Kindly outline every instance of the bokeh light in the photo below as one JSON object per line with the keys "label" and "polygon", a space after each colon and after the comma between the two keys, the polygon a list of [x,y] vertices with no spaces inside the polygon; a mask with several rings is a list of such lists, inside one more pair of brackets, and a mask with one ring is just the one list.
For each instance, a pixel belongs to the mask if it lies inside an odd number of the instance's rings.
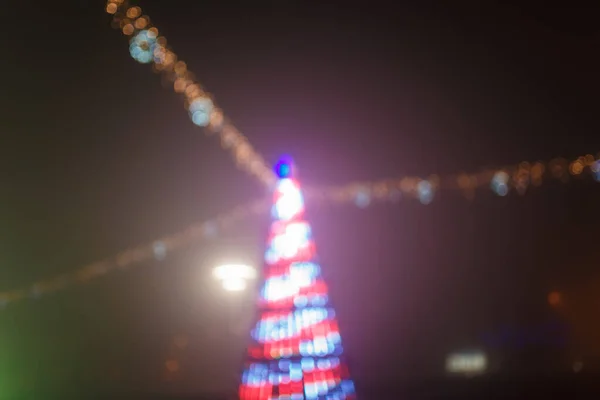
{"label": "bokeh light", "polygon": [[554,307],[561,305],[562,301],[562,294],[557,291],[553,291],[548,294],[548,304]]}
{"label": "bokeh light", "polygon": [[180,369],[180,365],[178,361],[176,360],[167,360],[165,363],[165,365],[168,371],[171,372],[178,372]]}
{"label": "bokeh light", "polygon": [[188,110],[193,123],[198,126],[204,127],[209,125],[210,119],[210,115],[213,109],[213,103],[209,98],[199,97],[194,100],[190,105]]}
{"label": "bokeh light", "polygon": [[499,171],[494,174],[491,183],[491,188],[497,195],[502,196],[506,196],[510,190],[508,185],[509,181],[509,175],[504,171]]}
{"label": "bokeh light", "polygon": [[134,26],[130,23],[127,23],[122,29],[123,34],[129,36],[133,34],[135,30]]}
{"label": "bokeh light", "polygon": [[114,14],[117,12],[118,8],[117,4],[111,2],[107,4],[106,8],[106,12],[110,14]]}
{"label": "bokeh light", "polygon": [[418,198],[422,204],[429,204],[433,200],[434,194],[434,188],[432,184],[427,180],[423,180],[418,183],[417,188]]}
{"label": "bokeh light", "polygon": [[354,200],[355,205],[360,208],[364,208],[368,207],[371,202],[371,194],[369,190],[365,188],[359,188],[356,192]]}
{"label": "bokeh light", "polygon": [[154,58],[154,51],[156,43],[156,36],[147,30],[142,30],[137,33],[131,40],[130,45],[130,53],[132,57],[138,62],[146,64],[152,62]]}
{"label": "bokeh light", "polygon": [[255,279],[257,274],[254,268],[244,264],[225,264],[217,267],[213,270],[213,275],[221,284],[224,289],[231,292],[242,291],[247,288],[247,281]]}
{"label": "bokeh light", "polygon": [[128,18],[133,19],[134,19],[140,16],[141,14],[141,8],[136,6],[135,7],[131,7],[127,10],[126,15]]}

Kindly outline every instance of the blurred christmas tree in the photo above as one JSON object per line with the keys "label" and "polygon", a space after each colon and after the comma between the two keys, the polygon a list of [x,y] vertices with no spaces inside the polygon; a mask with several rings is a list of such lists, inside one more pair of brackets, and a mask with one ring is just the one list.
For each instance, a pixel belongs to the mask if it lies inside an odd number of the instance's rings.
{"label": "blurred christmas tree", "polygon": [[241,400],[355,399],[354,386],[342,357],[341,338],[334,310],[329,306],[328,289],[321,276],[320,267],[316,262],[315,246],[312,240],[310,226],[304,218],[304,202],[291,160],[285,158],[275,166],[279,179],[274,193],[273,218],[265,256],[264,281],[259,299],[259,319],[252,333],[252,342],[248,350],[248,357],[239,392]]}

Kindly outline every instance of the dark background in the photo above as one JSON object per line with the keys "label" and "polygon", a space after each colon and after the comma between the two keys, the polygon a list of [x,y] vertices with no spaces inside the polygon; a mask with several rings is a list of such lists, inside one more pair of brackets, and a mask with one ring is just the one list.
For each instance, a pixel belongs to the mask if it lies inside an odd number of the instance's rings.
{"label": "dark background", "polygon": [[[598,109],[600,86],[599,7],[571,1],[568,7],[526,6],[501,2],[428,2],[395,4],[294,1],[231,2],[137,1],[179,55],[253,144],[272,163],[284,152],[295,156],[305,185],[328,185],[412,174],[447,174],[558,156],[571,158],[600,150]],[[265,194],[260,185],[236,169],[229,155],[189,121],[180,98],[161,86],[161,78],[129,57],[127,40],[112,28],[101,1],[31,1],[6,3],[0,10],[2,54],[0,172],[0,290],[6,290],[66,271],[168,233]],[[590,179],[548,183],[521,196],[498,197],[484,188],[471,203],[456,193],[442,191],[428,207],[413,201],[374,205],[366,209],[310,203],[309,211],[323,265],[338,312],[347,354],[358,385],[368,386],[440,375],[447,352],[480,345],[484,334],[547,324],[557,318],[546,302],[547,293],[593,278],[597,261],[600,188]],[[245,337],[227,330],[227,300],[210,279],[209,268],[222,252],[245,253],[259,260],[267,220],[253,219],[209,242],[130,271],[117,272],[90,284],[8,307],[0,313],[0,381],[2,398],[39,389],[67,392],[87,388],[136,388],[154,392],[225,392],[235,381]],[[165,376],[165,361],[176,356],[182,367],[176,378]],[[182,351],[172,349],[172,336],[179,333],[187,334],[190,344]],[[235,300],[236,311],[248,316],[250,294]]]}

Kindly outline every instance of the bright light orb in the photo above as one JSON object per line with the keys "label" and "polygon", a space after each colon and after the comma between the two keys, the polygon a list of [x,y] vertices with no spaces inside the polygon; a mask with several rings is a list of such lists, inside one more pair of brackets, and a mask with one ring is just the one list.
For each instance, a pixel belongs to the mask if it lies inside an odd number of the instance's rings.
{"label": "bright light orb", "polygon": [[273,216],[278,219],[283,220],[289,220],[303,211],[304,205],[303,197],[298,187],[293,180],[286,178],[279,181],[277,188],[278,197],[273,207]]}
{"label": "bright light orb", "polygon": [[154,59],[154,52],[156,44],[156,34],[148,30],[142,30],[133,37],[130,42],[130,55],[137,61],[144,64],[151,63]]}
{"label": "bright light orb", "polygon": [[255,269],[247,265],[241,264],[226,264],[217,267],[214,269],[213,274],[214,277],[219,280],[236,279],[243,279],[248,280],[256,278],[256,273]]}
{"label": "bright light orb", "polygon": [[210,98],[200,97],[193,100],[190,105],[188,110],[193,123],[198,126],[205,127],[209,124],[210,120],[210,116],[213,110],[213,103]]}
{"label": "bright light orb", "polygon": [[242,291],[246,289],[247,285],[246,280],[242,279],[230,279],[222,281],[222,285],[225,290],[234,292],[238,291]]}
{"label": "bright light orb", "polygon": [[301,249],[309,245],[310,237],[310,228],[308,224],[304,222],[295,222],[297,223],[292,223],[286,226],[284,232],[275,236],[272,240],[270,249],[274,251],[277,259],[294,257]]}
{"label": "bright light orb", "polygon": [[371,201],[371,197],[369,191],[365,189],[362,189],[356,193],[354,201],[356,206],[360,208],[365,208],[369,205]]}
{"label": "bright light orb", "polygon": [[214,278],[221,282],[222,287],[227,291],[244,291],[247,287],[247,281],[255,279],[257,275],[256,270],[248,265],[240,264],[227,264],[216,267],[213,271]]}
{"label": "bright light orb", "polygon": [[446,360],[446,368],[447,372],[454,373],[472,374],[485,372],[487,365],[487,359],[485,354],[481,352],[475,352],[473,353],[455,353],[448,356]]}
{"label": "bright light orb", "polygon": [[422,204],[428,204],[432,202],[434,195],[434,189],[431,183],[427,180],[423,180],[418,183],[417,188],[417,192],[419,200]]}
{"label": "bright light orb", "polygon": [[492,189],[497,195],[502,196],[506,196],[509,191],[508,180],[509,182],[509,175],[504,171],[497,171],[493,177],[490,185]]}
{"label": "bright light orb", "polygon": [[280,159],[280,160],[275,166],[275,172],[277,176],[281,179],[290,178],[293,176],[293,162],[291,157],[285,156]]}

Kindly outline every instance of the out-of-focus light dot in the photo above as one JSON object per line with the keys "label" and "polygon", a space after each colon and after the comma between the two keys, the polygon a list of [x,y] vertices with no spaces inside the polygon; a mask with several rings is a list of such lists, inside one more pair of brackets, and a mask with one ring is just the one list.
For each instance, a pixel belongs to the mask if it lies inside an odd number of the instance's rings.
{"label": "out-of-focus light dot", "polygon": [[187,85],[187,87],[185,89],[185,95],[188,97],[196,97],[200,95],[202,91],[201,90],[198,84],[192,84],[194,83]]}
{"label": "out-of-focus light dot", "polygon": [[204,127],[208,125],[210,121],[210,114],[212,113],[213,105],[212,101],[208,98],[201,97],[196,99],[191,103],[189,107],[189,111],[191,115],[192,120],[195,125]]}
{"label": "out-of-focus light dot", "polygon": [[137,19],[136,19],[135,23],[134,21],[135,28],[139,29],[143,29],[148,25],[148,21],[147,17],[141,17]]}
{"label": "out-of-focus light dot", "polygon": [[270,265],[273,264],[275,264],[278,260],[279,258],[276,252],[271,249],[268,249],[265,253],[265,262]]}
{"label": "out-of-focus light dot", "polygon": [[163,47],[166,47],[167,43],[167,39],[163,36],[161,36],[157,38],[157,44]]}
{"label": "out-of-focus light dot", "polygon": [[115,14],[118,8],[118,5],[114,3],[110,2],[112,3],[107,4],[106,8],[106,12],[110,14]]}
{"label": "out-of-focus light dot", "polygon": [[[206,97],[205,93],[198,85],[194,84],[189,84],[186,88],[184,95],[189,103],[193,102],[197,99],[201,97]],[[215,112],[213,107],[211,114]],[[209,119],[209,123],[210,125],[210,121]]]}
{"label": "out-of-focus light dot", "polygon": [[143,53],[141,53],[137,58],[137,60],[141,63],[146,64],[151,62],[153,58],[151,53],[145,52]]}
{"label": "out-of-focus light dot", "polygon": [[41,296],[42,292],[42,290],[41,285],[37,284],[33,285],[30,291],[30,293],[31,297],[35,298],[39,298]]}
{"label": "out-of-focus light dot", "polygon": [[290,178],[292,177],[293,166],[293,162],[290,157],[286,156],[283,156],[278,162],[275,166],[275,172],[277,176],[281,179]]}
{"label": "out-of-focus light dot", "polygon": [[509,175],[504,171],[497,171],[493,177],[491,183],[491,187],[494,192],[500,196],[506,196],[509,190],[508,185]]}
{"label": "out-of-focus light dot", "polygon": [[302,295],[303,296],[299,296],[294,299],[294,305],[299,308],[307,307],[308,301],[307,297]]}
{"label": "out-of-focus light dot", "polygon": [[591,170],[593,174],[593,178],[597,181],[600,181],[600,160],[598,160],[590,164],[590,170]]}
{"label": "out-of-focus light dot", "polygon": [[561,304],[562,302],[562,296],[560,292],[554,291],[548,294],[548,303],[552,306],[557,306]]}
{"label": "out-of-focus light dot", "polygon": [[167,254],[167,250],[166,246],[163,242],[159,241],[158,241],[153,244],[153,249],[154,257],[158,260],[163,260],[165,259]]}
{"label": "out-of-focus light dot", "polygon": [[235,149],[235,153],[236,161],[243,164],[247,163],[252,154],[252,150],[246,139],[244,139],[246,138],[242,139],[236,144]]}
{"label": "out-of-focus light dot", "polygon": [[367,208],[371,201],[371,197],[369,191],[366,189],[360,189],[356,194],[354,200],[356,206],[360,208]]}
{"label": "out-of-focus light dot", "polygon": [[401,194],[400,190],[396,189],[391,189],[389,192],[389,200],[393,202],[398,202],[401,198]]}
{"label": "out-of-focus light dot", "polygon": [[178,93],[182,93],[185,89],[188,83],[189,82],[185,79],[181,78],[177,78],[174,83],[174,91]]}
{"label": "out-of-focus light dot", "polygon": [[179,371],[180,367],[179,362],[175,360],[167,360],[165,364],[166,367],[169,372],[175,372]]}
{"label": "out-of-focus light dot", "polygon": [[177,347],[182,349],[188,346],[188,339],[186,335],[182,334],[178,334],[180,335],[175,336],[173,340],[176,347],[177,345]]}
{"label": "out-of-focus light dot", "polygon": [[433,186],[428,180],[423,180],[418,183],[417,188],[417,192],[419,200],[422,204],[430,204],[433,199],[434,195],[434,191]]}
{"label": "out-of-focus light dot", "polygon": [[302,358],[301,361],[301,366],[302,370],[306,372],[310,372],[314,370],[315,366],[315,360],[311,358]]}
{"label": "out-of-focus light dot", "polygon": [[130,43],[130,53],[132,57],[141,63],[150,63],[153,59],[154,54],[155,40],[148,37],[148,31],[144,30],[139,32],[131,39]]}
{"label": "out-of-focus light dot", "polygon": [[158,35],[158,30],[156,27],[152,27],[148,29],[148,37],[151,39],[157,39]]}
{"label": "out-of-focus light dot", "polygon": [[133,25],[129,23],[124,26],[122,30],[123,34],[128,36],[133,34],[134,30],[134,26]]}
{"label": "out-of-focus light dot", "polygon": [[213,237],[216,235],[218,230],[216,224],[213,222],[208,222],[204,224],[203,229],[203,233],[205,237]]}
{"label": "out-of-focus light dot", "polygon": [[342,390],[346,393],[354,393],[355,389],[353,381],[347,380],[341,383]]}
{"label": "out-of-focus light dot", "polygon": [[322,370],[331,368],[331,362],[327,359],[321,359],[317,361],[317,368]]}
{"label": "out-of-focus light dot", "polygon": [[126,13],[127,17],[132,19],[136,18],[141,15],[141,8],[136,6],[137,7],[132,7],[128,9]]}
{"label": "out-of-focus light dot", "polygon": [[184,75],[187,70],[187,66],[186,63],[182,61],[177,61],[179,62],[175,63],[174,70],[177,75]]}
{"label": "out-of-focus light dot", "polygon": [[239,278],[230,278],[222,281],[222,285],[225,290],[228,291],[234,292],[241,291],[245,290],[247,286],[247,283],[245,279]]}
{"label": "out-of-focus light dot", "polygon": [[572,175],[578,175],[582,173],[585,166],[581,160],[577,160],[571,164],[569,168]]}

